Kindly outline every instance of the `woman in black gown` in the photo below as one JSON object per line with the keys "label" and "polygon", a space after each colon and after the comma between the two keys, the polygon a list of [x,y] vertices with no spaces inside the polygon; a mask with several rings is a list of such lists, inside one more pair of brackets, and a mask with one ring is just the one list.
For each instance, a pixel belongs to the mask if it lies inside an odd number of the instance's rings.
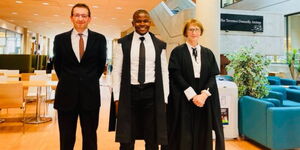
{"label": "woman in black gown", "polygon": [[221,121],[219,96],[215,78],[215,76],[219,74],[219,70],[214,55],[210,49],[199,45],[198,41],[204,30],[202,25],[199,21],[192,19],[186,22],[183,33],[186,38],[186,42],[185,43],[174,48],[171,54],[169,64],[170,86],[170,92],[168,108],[168,125],[169,135],[168,150],[213,150],[212,130],[215,130],[216,143],[215,150],[225,150],[223,130]]}

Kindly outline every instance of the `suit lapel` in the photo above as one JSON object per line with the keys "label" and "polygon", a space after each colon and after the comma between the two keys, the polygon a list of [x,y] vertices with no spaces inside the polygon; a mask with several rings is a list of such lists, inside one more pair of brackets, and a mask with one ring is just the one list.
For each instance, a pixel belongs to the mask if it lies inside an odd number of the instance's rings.
{"label": "suit lapel", "polygon": [[66,47],[65,48],[68,54],[69,53],[73,59],[79,63],[79,62],[76,56],[72,46],[71,36],[73,29],[72,30],[66,33],[66,37],[65,38],[66,44],[65,45]]}
{"label": "suit lapel", "polygon": [[84,61],[85,56],[86,58],[87,53],[92,50],[92,45],[94,45],[95,40],[95,36],[94,36],[92,31],[88,30],[87,44],[86,47],[85,51],[82,57],[82,61]]}

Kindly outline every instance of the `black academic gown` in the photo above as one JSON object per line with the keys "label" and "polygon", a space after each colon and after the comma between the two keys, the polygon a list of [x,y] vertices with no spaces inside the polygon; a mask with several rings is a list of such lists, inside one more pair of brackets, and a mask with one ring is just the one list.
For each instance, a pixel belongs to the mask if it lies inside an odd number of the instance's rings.
{"label": "black academic gown", "polygon": [[[190,53],[186,44],[182,44],[174,49],[171,54],[169,64],[170,86],[170,94],[168,104],[168,126],[169,150],[213,150],[212,137],[212,130],[214,130],[216,134],[216,150],[225,150],[223,130],[221,121],[219,97],[215,76],[219,74],[218,67],[213,53],[207,48],[201,46],[201,64],[200,79],[195,79],[193,67]],[[203,90],[209,88],[210,93],[213,94],[207,99],[203,108],[200,108],[194,105],[192,101],[188,101],[184,93],[184,90],[191,86],[198,95]]]}
{"label": "black academic gown", "polygon": [[[116,130],[116,142],[127,143],[131,142],[132,138],[131,133],[132,133],[131,124],[131,113],[130,109],[131,103],[131,92],[130,59],[130,55],[133,33],[132,33],[118,40],[118,43],[122,44],[123,57],[122,70],[120,91],[119,106],[117,121]],[[157,144],[167,145],[166,116],[166,106],[164,101],[163,82],[162,77],[161,58],[161,54],[162,50],[166,49],[166,43],[158,39],[151,33],[150,33],[155,49],[156,56],[155,65],[155,110],[156,114],[155,115],[157,120],[156,125]],[[115,113],[114,115],[115,110],[113,101],[111,104],[111,109],[109,126],[109,130],[113,132],[116,123],[115,118]],[[138,135],[137,139],[143,139],[142,131],[138,131]]]}

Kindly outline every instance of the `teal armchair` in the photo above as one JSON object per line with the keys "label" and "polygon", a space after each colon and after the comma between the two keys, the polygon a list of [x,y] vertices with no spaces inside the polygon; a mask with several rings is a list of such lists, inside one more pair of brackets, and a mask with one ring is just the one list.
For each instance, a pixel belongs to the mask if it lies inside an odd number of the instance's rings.
{"label": "teal armchair", "polygon": [[253,97],[247,96],[243,96],[239,101],[239,126],[240,134],[259,143],[264,146],[273,150],[279,150],[296,148],[300,148],[300,107],[279,107],[279,100],[268,98],[262,99],[258,99]]}

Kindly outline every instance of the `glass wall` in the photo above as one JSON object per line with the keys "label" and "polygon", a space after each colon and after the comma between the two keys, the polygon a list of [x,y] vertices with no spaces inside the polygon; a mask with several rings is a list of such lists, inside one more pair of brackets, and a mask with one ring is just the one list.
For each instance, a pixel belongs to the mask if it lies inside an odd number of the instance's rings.
{"label": "glass wall", "polygon": [[300,21],[300,12],[292,14],[289,15],[286,15],[286,26],[287,28],[286,33],[287,31],[286,38],[286,47],[287,53],[286,51],[287,59],[287,63],[299,72],[300,70],[300,27],[299,29]]}
{"label": "glass wall", "polygon": [[21,50],[21,39],[22,35],[18,33],[8,30],[1,28],[0,29],[0,54],[18,54],[22,53]]}

